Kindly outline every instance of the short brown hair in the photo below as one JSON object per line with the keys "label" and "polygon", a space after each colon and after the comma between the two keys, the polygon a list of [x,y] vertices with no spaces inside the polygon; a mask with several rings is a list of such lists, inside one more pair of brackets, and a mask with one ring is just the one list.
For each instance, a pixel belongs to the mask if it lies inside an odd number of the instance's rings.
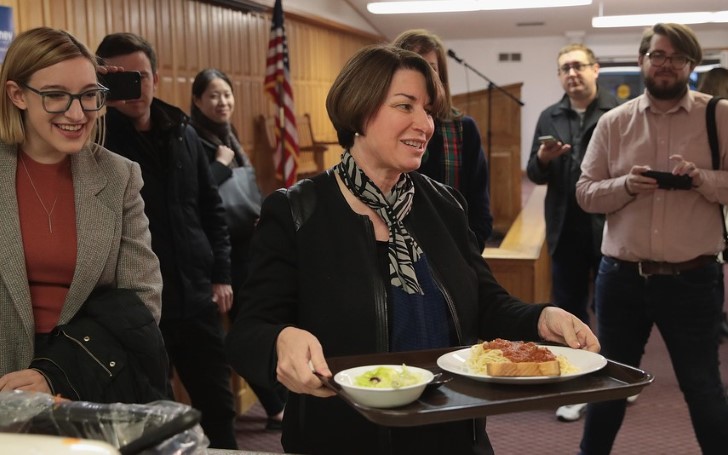
{"label": "short brown hair", "polygon": [[585,53],[590,64],[598,63],[595,55],[591,49],[583,44],[579,43],[571,43],[561,48],[558,53],[557,58],[557,64],[559,58],[564,54],[576,51],[581,51]]}
{"label": "short brown hair", "polygon": [[327,112],[337,132],[339,143],[344,148],[352,147],[355,133],[362,133],[367,122],[376,112],[385,100],[395,72],[401,69],[410,69],[420,72],[425,77],[427,92],[430,99],[432,116],[440,119],[444,112],[444,90],[434,71],[424,59],[416,53],[390,45],[371,45],[361,49],[346,63],[334,82],[327,96],[326,103]]}
{"label": "short brown hair", "polygon": [[448,118],[452,116],[453,112],[447,64],[447,57],[444,45],[439,37],[435,34],[423,29],[412,29],[401,33],[392,43],[392,45],[423,55],[435,51],[437,60],[438,70],[437,72],[445,93],[444,101],[446,114]]}
{"label": "short brown hair", "polygon": [[[95,57],[86,46],[69,33],[63,30],[44,27],[39,27],[25,31],[14,38],[7,51],[0,74],[0,86],[5,93],[7,81],[13,81],[20,85],[27,83],[35,72],[64,61],[80,57],[87,58],[96,68],[96,61]],[[0,141],[9,144],[21,144],[25,138],[23,112],[13,104],[6,92],[0,103]],[[89,137],[93,139],[99,120]]]}
{"label": "short brown hair", "polygon": [[688,27],[684,25],[675,23],[658,23],[644,31],[639,48],[639,55],[644,55],[649,51],[651,40],[654,35],[661,35],[667,37],[675,49],[684,54],[691,59],[693,67],[699,64],[702,60],[702,49],[694,32]]}
{"label": "short brown hair", "polygon": [[132,33],[124,32],[119,33],[115,33],[105,36],[97,48],[96,53],[100,58],[111,58],[119,56],[131,54],[140,51],[146,55],[150,62],[152,73],[157,73],[157,56],[152,46],[147,40],[140,36]]}

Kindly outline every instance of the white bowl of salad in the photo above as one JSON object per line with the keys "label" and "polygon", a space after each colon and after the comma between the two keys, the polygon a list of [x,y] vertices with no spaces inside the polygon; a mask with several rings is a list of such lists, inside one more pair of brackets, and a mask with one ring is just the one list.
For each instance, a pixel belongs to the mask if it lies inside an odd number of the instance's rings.
{"label": "white bowl of salad", "polygon": [[406,365],[367,365],[339,371],[334,377],[334,381],[341,386],[345,393],[356,403],[364,406],[376,408],[392,408],[406,405],[413,402],[419,398],[428,383],[433,380],[433,373],[425,369]]}

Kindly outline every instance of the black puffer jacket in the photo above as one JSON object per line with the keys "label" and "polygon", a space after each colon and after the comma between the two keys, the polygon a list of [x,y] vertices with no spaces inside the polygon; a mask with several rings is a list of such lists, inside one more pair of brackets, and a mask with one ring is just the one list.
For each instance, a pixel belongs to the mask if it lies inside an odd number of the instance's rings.
{"label": "black puffer jacket", "polygon": [[35,357],[30,366],[44,374],[54,393],[70,399],[102,403],[144,403],[169,398],[167,368],[168,363],[162,335],[152,315],[135,292],[127,289],[113,289],[94,293],[84,304],[80,312],[68,323],[57,327],[44,341],[36,346]]}
{"label": "black puffer jacket", "polygon": [[151,108],[153,130],[149,133],[139,133],[134,127],[131,121],[117,110],[110,107],[106,116],[107,131],[105,145],[108,149],[140,164],[144,185],[141,191],[152,237],[152,248],[159,258],[164,285],[162,299],[162,319],[193,317],[211,305],[212,284],[230,284],[230,243],[221,200],[211,174],[207,156],[194,129],[187,124],[188,117],[177,108],[154,98]]}

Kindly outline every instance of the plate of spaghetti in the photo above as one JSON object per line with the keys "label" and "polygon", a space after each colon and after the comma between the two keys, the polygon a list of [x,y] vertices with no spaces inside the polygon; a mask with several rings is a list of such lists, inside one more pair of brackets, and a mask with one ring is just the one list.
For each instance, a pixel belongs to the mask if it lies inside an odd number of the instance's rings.
{"label": "plate of spaghetti", "polygon": [[[533,343],[509,342],[502,340],[495,340],[491,342],[482,343],[445,354],[438,358],[437,365],[442,369],[449,372],[484,382],[515,384],[537,384],[559,382],[569,380],[601,369],[607,364],[607,360],[599,354],[583,350],[560,346],[540,346]],[[522,370],[502,371],[512,361],[504,356],[505,349],[500,349],[499,342],[525,346],[544,358],[537,357],[535,362],[528,362],[536,369],[531,371],[526,375],[517,375]],[[537,369],[542,365],[548,365],[542,370]],[[486,349],[490,344],[495,349]],[[505,353],[510,356],[510,352]]]}

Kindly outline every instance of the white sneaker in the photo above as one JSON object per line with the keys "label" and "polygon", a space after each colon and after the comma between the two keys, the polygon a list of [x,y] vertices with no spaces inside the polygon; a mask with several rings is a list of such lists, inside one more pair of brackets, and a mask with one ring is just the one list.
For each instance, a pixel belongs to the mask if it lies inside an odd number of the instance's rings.
{"label": "white sneaker", "polygon": [[634,403],[637,399],[639,395],[640,394],[634,394],[636,395],[629,396],[627,399],[627,403],[630,404]]}
{"label": "white sneaker", "polygon": [[571,422],[579,420],[585,411],[587,404],[585,403],[579,403],[581,404],[566,405],[559,407],[556,412],[556,416],[559,421]]}

